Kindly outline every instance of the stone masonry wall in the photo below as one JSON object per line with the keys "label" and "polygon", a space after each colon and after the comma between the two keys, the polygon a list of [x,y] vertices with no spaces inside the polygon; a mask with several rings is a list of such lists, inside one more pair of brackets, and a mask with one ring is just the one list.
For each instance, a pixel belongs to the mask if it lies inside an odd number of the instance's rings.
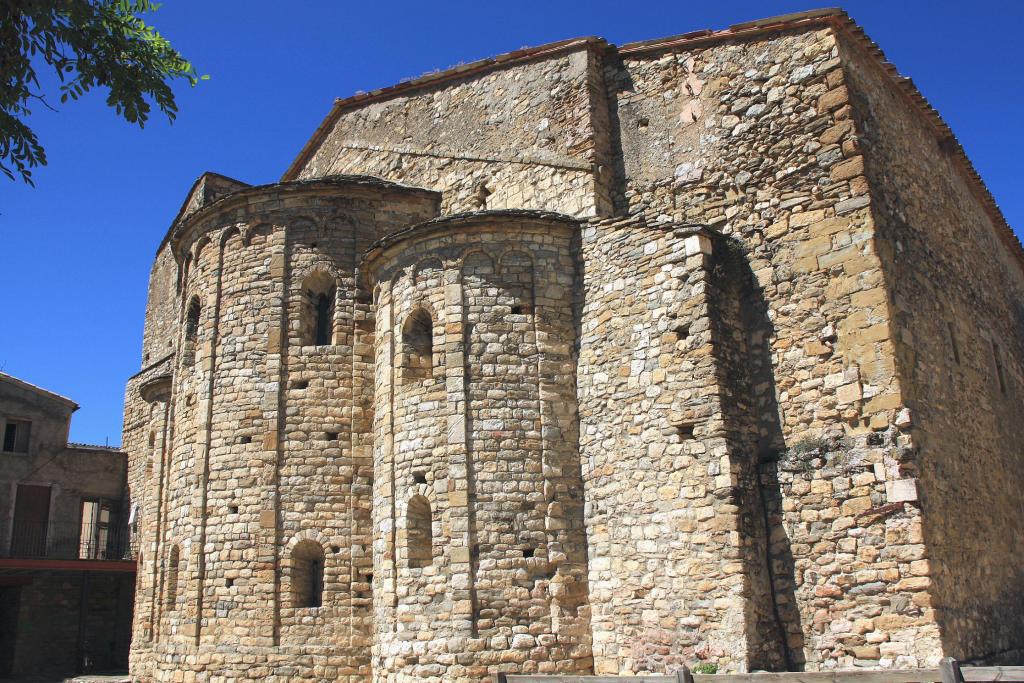
{"label": "stone masonry wall", "polygon": [[894,88],[878,64],[847,38],[841,42],[843,63],[870,183],[878,246],[890,291],[897,364],[911,421],[912,451],[901,467],[918,481],[924,517],[923,541],[929,552],[920,583],[928,588],[945,651],[959,659],[1012,659],[1024,649],[1024,587],[1019,551],[1024,545],[1024,510],[1019,502],[1024,480],[1020,465],[1020,446],[1024,437],[1024,277],[1019,256],[1004,247],[991,217],[967,181],[951,140],[942,140],[930,123],[914,114],[904,93]]}
{"label": "stone masonry wall", "polygon": [[[586,553],[576,427],[573,348],[576,334],[573,293],[577,258],[571,223],[528,215],[484,212],[427,224],[369,261],[377,311],[377,434],[375,525],[378,530],[374,574],[379,577],[375,680],[477,681],[496,671],[579,673],[591,671],[586,593]],[[409,321],[424,313],[433,320],[431,373],[417,373]],[[417,504],[431,515],[430,554],[425,562],[418,558],[415,513]]]}
{"label": "stone masonry wall", "polygon": [[701,659],[715,660],[724,669],[744,668],[748,646],[743,563],[739,553],[738,512],[729,493],[738,482],[730,460],[722,421],[716,362],[713,356],[707,282],[711,248],[707,237],[688,231],[656,230],[629,220],[593,225],[584,232],[585,271],[579,365],[580,443],[585,489],[595,674],[666,670]]}
{"label": "stone masonry wall", "polygon": [[[262,680],[268,676],[317,679],[368,675],[369,597],[355,597],[369,565],[369,451],[365,393],[353,389],[354,378],[366,373],[353,330],[365,316],[365,305],[356,303],[354,276],[355,256],[381,235],[436,215],[437,195],[361,179],[255,189],[195,215],[172,243],[179,252],[184,279],[176,305],[179,317],[170,397],[157,394],[143,372],[130,403],[141,414],[140,401],[149,401],[152,415],[141,422],[155,433],[164,401],[172,415],[165,461],[148,480],[147,495],[158,503],[144,506],[141,535],[157,565],[143,562],[148,604],[139,604],[140,615],[151,614],[148,626],[137,627],[132,661],[139,675],[172,681],[184,671],[217,671],[221,675]],[[329,344],[315,345],[308,338],[307,289],[315,284],[333,295]],[[314,606],[294,599],[309,543],[320,548],[323,584]]]}
{"label": "stone masonry wall", "polygon": [[[757,432],[745,440],[758,448],[744,457],[764,460],[761,479],[771,543],[774,594],[783,629],[790,634],[788,660],[808,667],[874,665],[883,660],[877,641],[900,640],[911,662],[935,660],[937,634],[926,617],[910,630],[887,616],[902,612],[919,613],[924,582],[911,580],[922,570],[919,509],[892,492],[902,477],[898,465],[906,441],[896,426],[900,401],[879,258],[874,252],[873,229],[858,153],[847,138],[851,125],[838,49],[830,28],[769,34],[697,48],[621,50],[622,62],[609,65],[608,79],[623,159],[624,192],[616,203],[649,221],[701,222],[716,228],[740,250],[757,285],[751,303],[753,364],[760,364],[752,404]],[[640,668],[620,654],[617,668]]]}
{"label": "stone masonry wall", "polygon": [[142,367],[146,368],[174,352],[175,327],[177,319],[176,300],[177,264],[169,247],[165,246],[157,253],[150,275],[145,322],[143,333]]}
{"label": "stone masonry wall", "polygon": [[585,42],[543,59],[502,66],[480,76],[446,83],[343,110],[297,176],[303,178],[343,173],[366,174],[444,192],[443,213],[484,209],[519,208],[552,210],[575,216],[589,216],[610,211],[608,128],[598,57]]}
{"label": "stone masonry wall", "polygon": [[[251,189],[227,178],[196,185],[154,266],[146,326],[147,368],[128,383],[125,438],[143,534],[132,671],[148,679],[479,681],[496,672],[635,674],[709,662],[726,671],[934,666],[942,655],[1009,660],[1022,648],[1019,469],[1024,381],[1024,275],[945,141],[909,103],[843,14],[819,13],[614,48],[595,38],[520,53],[340,103],[279,185]],[[367,173],[425,189],[335,173]]]}

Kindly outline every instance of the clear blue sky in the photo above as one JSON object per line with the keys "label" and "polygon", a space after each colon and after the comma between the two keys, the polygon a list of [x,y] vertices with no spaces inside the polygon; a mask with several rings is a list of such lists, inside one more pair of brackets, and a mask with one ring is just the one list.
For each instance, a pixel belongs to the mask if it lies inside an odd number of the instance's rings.
{"label": "clear blue sky", "polygon": [[[329,109],[334,98],[396,83],[401,79],[523,47],[581,35],[600,35],[615,44],[658,37],[823,6],[810,1],[627,2],[622,0],[449,2],[402,2],[238,0],[169,0],[150,20],[210,79],[195,89],[179,89],[180,116],[174,126],[155,117],[143,132],[115,117],[99,91],[52,114],[39,106],[31,121],[47,151],[50,165],[36,171],[36,189],[0,178],[0,370],[71,397],[82,406],[72,421],[72,441],[120,444],[124,381],[140,368],[141,335],[148,274],[154,252],[194,178],[209,169],[255,184],[277,180]],[[1024,199],[1020,192],[1019,160],[1024,158],[1024,85],[1020,29],[1024,22],[1024,2],[1009,0],[983,2],[854,0],[843,5],[905,75],[909,75],[950,124],[1019,235],[1024,223]]]}

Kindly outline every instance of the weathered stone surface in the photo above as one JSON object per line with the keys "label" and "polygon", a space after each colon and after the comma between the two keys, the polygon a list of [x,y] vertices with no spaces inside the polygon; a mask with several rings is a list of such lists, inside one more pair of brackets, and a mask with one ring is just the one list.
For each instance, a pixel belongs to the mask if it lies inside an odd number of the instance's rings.
{"label": "weathered stone surface", "polygon": [[[159,434],[155,472],[133,469],[133,488],[144,496],[147,597],[138,601],[134,668],[141,677],[212,676],[249,679],[479,681],[496,671],[638,673],[709,660],[724,670],[934,665],[943,654],[1010,652],[1024,643],[1024,623],[997,603],[1001,592],[1019,590],[1021,511],[1012,498],[1022,487],[1014,460],[1021,447],[1021,312],[1011,304],[1024,295],[1019,249],[1000,244],[971,179],[937,157],[943,150],[888,74],[856,49],[844,18],[829,15],[778,30],[610,49],[600,40],[576,41],[341,103],[278,186],[240,189],[179,219],[154,268],[146,348],[174,348],[174,394],[150,406],[128,385],[125,443],[130,453],[145,453],[147,432]],[[950,553],[976,529],[1002,560],[978,570]],[[310,557],[323,562],[322,606],[296,603],[310,583]],[[954,598],[950,587],[960,573],[976,577],[975,597]],[[330,173],[369,174],[431,188],[432,192]],[[308,343],[322,314],[331,320],[329,344]],[[982,625],[984,609],[1001,609],[1003,632]],[[196,335],[188,333],[193,296],[201,302]],[[965,503],[957,492],[966,476],[976,497]],[[942,611],[958,599],[972,617]],[[188,559],[171,570],[171,549]]]}

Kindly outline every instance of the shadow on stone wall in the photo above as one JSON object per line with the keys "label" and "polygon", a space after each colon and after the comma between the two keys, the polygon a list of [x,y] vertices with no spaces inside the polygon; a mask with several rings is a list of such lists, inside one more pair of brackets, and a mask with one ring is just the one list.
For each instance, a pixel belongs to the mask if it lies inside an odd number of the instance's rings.
{"label": "shadow on stone wall", "polygon": [[733,443],[733,460],[739,474],[738,490],[734,495],[741,514],[742,553],[746,571],[748,663],[750,669],[802,671],[804,667],[803,632],[795,594],[795,572],[790,540],[782,523],[782,492],[778,475],[778,459],[785,449],[770,342],[775,332],[764,293],[751,269],[742,244],[731,238],[721,238],[715,246],[715,269],[712,277],[721,296],[717,300],[721,366],[724,374],[723,409],[726,428]]}

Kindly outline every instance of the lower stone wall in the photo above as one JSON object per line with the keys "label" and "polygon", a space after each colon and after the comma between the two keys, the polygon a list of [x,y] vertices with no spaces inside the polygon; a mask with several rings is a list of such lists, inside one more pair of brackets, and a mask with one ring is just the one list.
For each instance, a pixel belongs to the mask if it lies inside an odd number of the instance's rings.
{"label": "lower stone wall", "polygon": [[258,647],[238,646],[225,647],[205,645],[198,648],[162,644],[150,650],[137,650],[133,653],[132,672],[138,681],[161,683],[204,680],[235,681],[265,681],[275,683],[285,683],[291,681],[338,681],[342,683],[363,683],[368,679],[360,670],[366,658],[365,648]]}
{"label": "lower stone wall", "polygon": [[[87,578],[80,572],[34,574],[30,582],[17,588],[19,594],[12,674],[60,676],[73,674],[79,671],[106,671],[126,668],[132,618],[133,575],[91,573]],[[84,617],[80,613],[84,580],[88,581]],[[84,630],[79,650],[79,624]]]}

